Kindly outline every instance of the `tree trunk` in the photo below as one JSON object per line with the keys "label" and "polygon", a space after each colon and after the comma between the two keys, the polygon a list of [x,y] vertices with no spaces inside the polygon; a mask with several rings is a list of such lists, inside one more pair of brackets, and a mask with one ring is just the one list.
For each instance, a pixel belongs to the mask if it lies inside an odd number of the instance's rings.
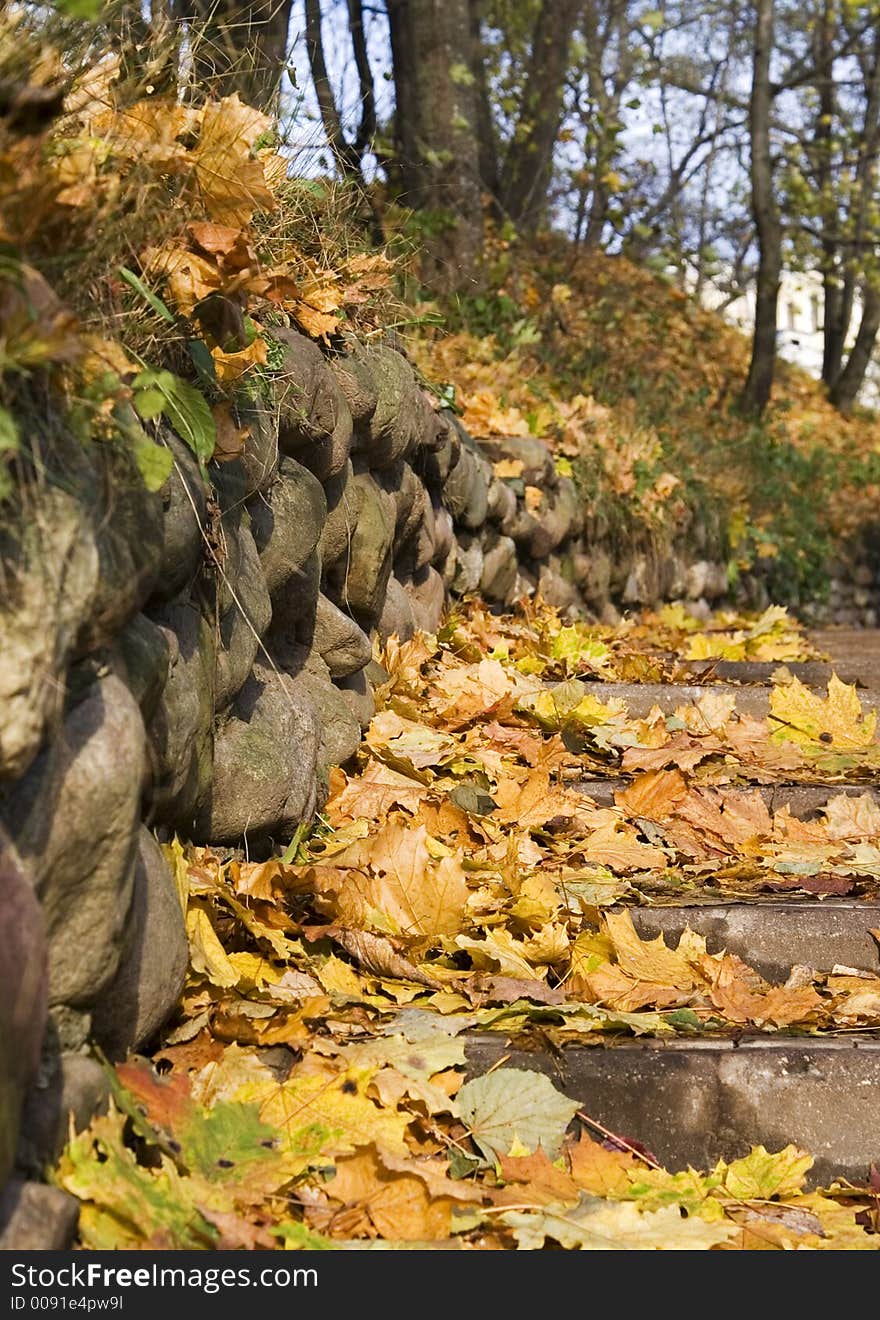
{"label": "tree trunk", "polygon": [[493,209],[497,212],[500,186],[497,142],[486,73],[486,67],[482,45],[482,20],[483,0],[469,0],[471,31],[471,70],[474,80],[476,105],[480,178],[483,188],[489,195]]}
{"label": "tree trunk", "polygon": [[773,96],[770,79],[770,68],[774,39],[774,0],[757,0],[753,76],[749,110],[751,158],[752,207],[759,248],[756,307],[751,359],[748,376],[739,401],[740,408],[746,415],[760,417],[769,401],[775,369],[778,296],[782,265],[782,229],[774,191],[773,166],[771,152],[770,125]]}
{"label": "tree trunk", "polygon": [[347,141],[344,133],[335,96],[326,66],[322,34],[322,17],[320,0],[305,0],[306,37],[306,47],[313,84],[325,135],[331,150],[344,176],[353,176],[362,182],[360,154],[354,146]]}
{"label": "tree trunk", "polygon": [[464,291],[478,279],[483,239],[477,101],[472,65],[472,32],[469,0],[388,0],[396,97],[395,122],[400,155],[400,173],[404,202],[423,213],[424,279],[439,292]]}
{"label": "tree trunk", "polygon": [[385,0],[389,21],[395,96],[394,122],[397,171],[401,202],[417,209],[422,203],[419,140],[420,82],[417,62],[413,7],[405,0]]}
{"label": "tree trunk", "polygon": [[246,4],[232,0],[174,0],[175,16],[186,20],[190,32],[195,76],[201,94],[222,97],[238,93],[243,101],[269,113],[276,111],[288,47],[288,30],[293,0],[249,0]]}
{"label": "tree trunk", "polygon": [[[817,18],[814,35],[814,55],[816,71],[817,113],[815,121],[816,180],[817,192],[823,200],[823,209],[827,204],[826,199],[833,195],[833,151],[836,102],[833,74],[833,54],[836,17],[834,0],[824,0],[822,14]],[[839,269],[840,259],[839,244],[836,233],[839,227],[836,212],[830,216],[822,213],[821,266],[823,281],[823,351],[822,380],[829,385],[833,384],[840,372],[848,323]]]}
{"label": "tree trunk", "polygon": [[563,109],[563,94],[571,39],[580,6],[579,0],[543,0],[536,22],[518,122],[505,159],[501,176],[501,208],[524,232],[533,232],[545,218],[548,190],[552,172],[554,150],[560,129]]}
{"label": "tree trunk", "polygon": [[[869,223],[869,211],[873,204],[876,185],[878,148],[880,136],[880,27],[875,32],[870,65],[865,73],[865,108],[859,147],[856,181],[854,239],[856,253],[864,241]],[[853,350],[859,349],[859,357],[854,363],[845,383],[841,379],[841,366],[846,337],[852,317],[856,284],[855,262],[849,262],[840,296],[840,357],[836,374],[827,381],[832,386],[831,401],[838,402],[838,381],[842,387],[840,408],[843,412],[850,409],[860,388],[870,361],[877,329],[871,333],[870,320],[865,324],[866,305],[863,309],[863,317]],[[865,342],[860,346],[861,325],[865,326],[866,358],[864,354]],[[867,282],[868,287],[876,282],[876,273]],[[868,261],[877,260],[872,254]]]}
{"label": "tree trunk", "polygon": [[846,364],[830,392],[831,401],[844,415],[850,412],[864,381],[880,328],[880,287],[873,283],[865,287],[863,294],[863,309],[857,337]]}

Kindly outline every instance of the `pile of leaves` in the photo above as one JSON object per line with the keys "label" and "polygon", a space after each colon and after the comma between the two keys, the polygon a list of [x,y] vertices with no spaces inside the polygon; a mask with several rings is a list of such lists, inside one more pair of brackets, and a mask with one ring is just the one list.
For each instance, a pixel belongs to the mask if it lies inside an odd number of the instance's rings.
{"label": "pile of leaves", "polygon": [[707,1171],[666,1172],[648,1152],[614,1138],[595,1139],[587,1118],[541,1074],[504,1067],[465,1082],[465,1048],[455,1021],[407,1009],[387,1033],[367,1040],[327,1034],[299,1061],[235,1046],[169,1051],[160,1056],[165,1076],[137,1061],[117,1070],[116,1104],[69,1144],[55,1173],[56,1182],[81,1200],[80,1231],[83,1246],[95,1249],[334,1249],[443,1244],[453,1238],[464,1249],[700,1250],[707,1249],[878,1249],[878,1190],[837,1184],[822,1192],[804,1189],[812,1158],[792,1145],[774,1154],[759,1146],[745,1157]]}
{"label": "pile of leaves", "polygon": [[[63,58],[21,8],[0,15],[0,73],[17,87],[18,110],[0,119],[0,316],[0,498],[12,489],[7,466],[20,446],[19,419],[35,405],[27,386],[44,389],[82,439],[116,440],[131,445],[148,486],[159,487],[170,471],[171,451],[154,442],[153,422],[163,414],[202,461],[236,457],[248,432],[235,405],[255,399],[279,366],[270,328],[289,325],[325,343],[346,329],[372,334],[390,317],[392,265],[383,253],[358,250],[353,226],[333,220],[345,203],[328,184],[319,228],[322,187],[291,178],[273,120],[232,95],[217,100],[160,93],[145,75],[133,83],[119,52],[90,50],[80,63],[69,53]],[[31,118],[20,109],[34,102],[51,106],[52,113]]]}
{"label": "pile of leaves", "polygon": [[748,369],[748,338],[662,278],[620,257],[576,250],[558,235],[524,245],[499,234],[488,239],[490,289],[473,303],[464,302],[455,334],[426,330],[413,350],[434,379],[445,379],[467,426],[475,436],[536,435],[552,445],[560,471],[576,477],[593,527],[626,543],[638,534],[662,541],[687,537],[695,521],[708,531],[713,553],[726,556],[732,581],[757,565],[775,598],[797,602],[819,598],[833,548],[871,523],[880,488],[880,426],[867,411],[845,419],[828,403],[822,386],[799,369],[780,361],[772,404],[761,426],[739,416],[735,405]]}
{"label": "pile of leaves", "polygon": [[[878,757],[873,718],[862,715],[855,692],[833,679],[824,699],[792,680],[773,687],[770,721],[737,719],[721,688],[670,716],[630,720],[623,705],[590,695],[597,682],[551,676],[649,659],[662,665],[671,639],[697,632],[679,613],[635,619],[616,638],[582,624],[565,626],[545,607],[498,619],[473,603],[452,616],[439,635],[388,643],[380,658],[387,676],[355,770],[335,772],[325,813],[280,856],[259,863],[209,849],[167,845],[186,915],[192,965],[180,1007],[151,1061],[135,1060],[115,1070],[115,1107],[71,1141],[53,1177],[82,1202],[81,1235],[85,1247],[325,1248],[456,1240],[462,1247],[621,1249],[875,1248],[880,1243],[876,1186],[804,1190],[811,1157],[791,1146],[773,1155],[762,1149],[711,1170],[668,1172],[639,1144],[605,1130],[538,1073],[500,1065],[481,1077],[469,1077],[468,1038],[476,1030],[551,1049],[630,1036],[862,1031],[880,1028],[880,977],[858,969],[796,967],[778,984],[687,928],[676,944],[640,936],[630,910],[638,903],[769,893],[875,893],[880,866],[880,811],[872,795],[832,797],[815,821],[769,811],[754,780],[861,775]],[[810,651],[800,631],[778,611],[762,619],[716,619],[701,633],[722,648],[751,642],[792,663]],[[611,806],[598,807],[577,784],[596,765],[622,775]]]}

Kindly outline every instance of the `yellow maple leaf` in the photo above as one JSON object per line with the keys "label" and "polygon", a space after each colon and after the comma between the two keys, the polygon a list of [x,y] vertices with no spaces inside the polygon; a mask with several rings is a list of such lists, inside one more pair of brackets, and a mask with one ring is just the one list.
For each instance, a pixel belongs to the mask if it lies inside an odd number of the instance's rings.
{"label": "yellow maple leaf", "polygon": [[867,748],[875,742],[877,717],[876,712],[864,713],[855,686],[843,683],[834,673],[829,681],[825,698],[810,690],[797,677],[783,685],[774,685],[770,698],[770,722],[777,725],[772,736],[776,742],[787,740],[803,746],[825,745],[840,750],[853,751]]}
{"label": "yellow maple leaf", "polygon": [[238,94],[209,103],[204,108],[198,141],[190,152],[198,185],[208,214],[224,223],[248,224],[256,210],[273,210],[277,204],[267,182],[264,160],[252,154],[251,149],[258,138],[270,128],[271,122],[266,115],[242,103]]}

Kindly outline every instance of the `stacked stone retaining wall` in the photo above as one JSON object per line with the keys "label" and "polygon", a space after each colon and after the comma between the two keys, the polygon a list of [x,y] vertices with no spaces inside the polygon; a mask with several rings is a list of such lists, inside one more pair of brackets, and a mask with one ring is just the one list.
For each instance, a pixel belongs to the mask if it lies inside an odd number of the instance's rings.
{"label": "stacked stone retaining wall", "polygon": [[560,607],[616,618],[616,609],[685,596],[705,605],[728,589],[723,567],[697,553],[632,546],[624,560],[600,540],[571,478],[560,475],[544,442],[521,437],[478,442],[423,389],[407,360],[391,347],[358,345],[331,355],[294,331],[276,331],[283,364],[259,400],[241,410],[250,431],[242,454],[203,473],[189,449],[168,429],[162,434],[174,457],[174,471],[160,492],[148,494],[123,447],[76,441],[58,418],[41,417],[29,438],[34,475],[16,512],[0,527],[0,1023],[0,1183],[11,1176],[0,1212],[44,1216],[38,1245],[51,1245],[70,1228],[70,1212],[56,1199],[35,1213],[32,1184],[65,1140],[69,1111],[82,1122],[106,1099],[106,1077],[90,1053],[95,1044],[112,1060],[145,1046],[175,1007],[188,963],[187,935],[174,877],[156,837],[265,849],[281,844],[324,803],[330,769],[352,759],[374,710],[369,674],[374,639],[436,629],[449,598],[475,592],[499,607],[536,592]]}

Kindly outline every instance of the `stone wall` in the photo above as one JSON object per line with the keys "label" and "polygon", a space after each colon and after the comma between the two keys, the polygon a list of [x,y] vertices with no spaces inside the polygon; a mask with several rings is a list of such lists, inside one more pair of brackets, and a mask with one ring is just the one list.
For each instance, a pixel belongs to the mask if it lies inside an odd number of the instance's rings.
{"label": "stone wall", "polygon": [[88,1052],[93,1041],[112,1059],[145,1045],[174,1008],[188,966],[186,933],[174,879],[155,836],[265,849],[283,843],[324,801],[329,769],[352,758],[374,710],[368,675],[373,638],[436,629],[449,596],[477,592],[499,607],[535,590],[554,605],[614,616],[615,607],[677,597],[716,599],[727,589],[720,565],[635,547],[621,560],[588,522],[573,481],[559,474],[543,441],[519,437],[476,444],[451,413],[438,411],[405,358],[387,345],[329,355],[296,332],[281,330],[282,368],[272,376],[271,394],[243,410],[251,432],[240,458],[212,466],[209,485],[186,445],[166,430],[175,468],[161,492],[149,494],[120,446],[78,443],[51,415],[31,424],[34,477],[0,534],[0,976],[0,1183],[13,1173],[4,1204],[69,1225],[69,1214],[54,1202],[35,1212],[33,1180],[61,1148],[70,1109],[83,1121],[105,1098],[105,1076]]}

